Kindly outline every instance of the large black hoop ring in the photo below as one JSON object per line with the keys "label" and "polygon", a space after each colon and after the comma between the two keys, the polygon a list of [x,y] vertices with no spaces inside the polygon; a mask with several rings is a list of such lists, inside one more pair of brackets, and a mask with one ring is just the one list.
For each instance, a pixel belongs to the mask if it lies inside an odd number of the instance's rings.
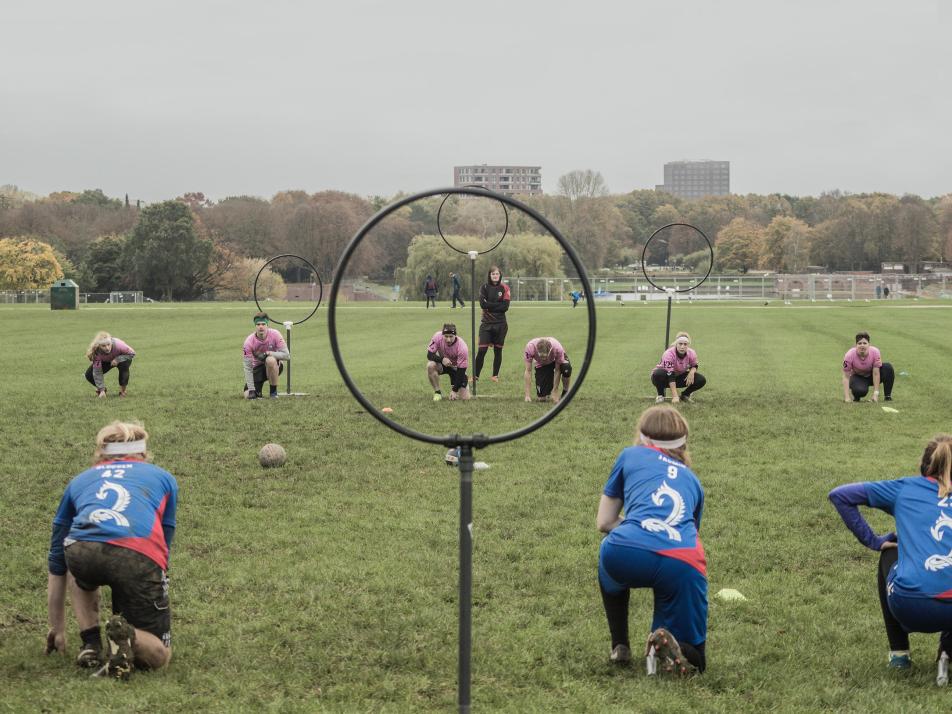
{"label": "large black hoop ring", "polygon": [[[321,303],[323,295],[323,284],[320,275],[311,262],[295,254],[281,254],[270,259],[260,268],[254,280],[253,291],[254,299],[259,311],[264,312],[258,300],[257,291],[257,287],[260,275],[270,263],[282,258],[295,258],[301,261],[310,267],[317,279],[319,286],[319,294],[317,302],[315,306],[311,312],[301,320],[290,323],[293,325],[299,325],[307,320],[315,314]],[[270,321],[276,324],[284,324],[274,320],[269,317]]]}
{"label": "large black hoop ring", "polygon": [[[440,220],[443,207],[451,194],[447,194],[441,202],[438,211],[436,221],[439,234],[448,247],[461,254],[468,255],[469,251],[460,250],[451,244],[443,233]],[[498,241],[491,247],[484,251],[477,253],[483,255],[493,251],[498,247],[508,234],[509,220],[508,210],[505,202],[501,202],[504,211],[505,221],[504,231]],[[463,188],[472,188],[482,190],[487,197],[497,198],[501,195],[485,187],[471,184],[467,184]]]}
{"label": "large black hoop ring", "polygon": [[[689,292],[697,288],[706,281],[712,271],[714,259],[713,246],[705,233],[695,226],[685,223],[676,222],[663,226],[654,232],[645,243],[642,254],[642,271],[647,281],[658,290],[665,292],[677,292],[675,293]],[[700,280],[688,287],[680,289],[672,288],[664,288],[655,284],[649,276],[646,269],[646,257],[648,246],[653,238],[658,235],[661,231],[674,226],[685,226],[693,229],[698,232],[707,244],[710,255],[710,261],[708,269],[706,273]]]}
{"label": "large black hoop ring", "polygon": [[593,295],[587,274],[576,252],[556,228],[538,212],[516,200],[504,195],[493,195],[496,199],[528,215],[551,234],[566,252],[577,271],[585,293],[589,328],[585,356],[577,377],[566,394],[555,406],[533,422],[516,430],[498,435],[475,434],[470,436],[454,434],[440,436],[427,434],[411,429],[388,418],[373,405],[357,387],[344,365],[337,336],[336,317],[337,296],[349,261],[359,244],[369,232],[390,214],[414,202],[436,195],[451,193],[474,195],[486,195],[479,190],[466,187],[452,187],[429,190],[406,197],[389,205],[370,218],[352,239],[343,252],[335,269],[331,290],[328,317],[329,338],[335,362],[347,387],[362,406],[381,423],[404,436],[424,442],[449,446],[468,444],[478,448],[519,438],[539,429],[557,416],[571,401],[577,393],[591,364],[596,338],[596,319]]}

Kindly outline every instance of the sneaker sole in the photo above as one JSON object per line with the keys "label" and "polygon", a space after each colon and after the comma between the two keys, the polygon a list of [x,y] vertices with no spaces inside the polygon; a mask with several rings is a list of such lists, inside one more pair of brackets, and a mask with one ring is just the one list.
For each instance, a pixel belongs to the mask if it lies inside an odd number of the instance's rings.
{"label": "sneaker sole", "polygon": [[646,650],[650,651],[653,646],[657,658],[658,668],[661,673],[672,674],[681,677],[690,676],[696,672],[696,668],[686,659],[676,639],[671,633],[664,628],[658,628],[649,637]]}

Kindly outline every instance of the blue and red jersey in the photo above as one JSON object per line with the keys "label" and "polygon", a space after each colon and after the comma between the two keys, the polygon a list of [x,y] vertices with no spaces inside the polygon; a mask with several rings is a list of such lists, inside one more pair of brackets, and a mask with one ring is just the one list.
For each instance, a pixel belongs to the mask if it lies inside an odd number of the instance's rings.
{"label": "blue and red jersey", "polygon": [[895,518],[899,555],[894,572],[890,577],[890,586],[896,594],[908,597],[928,597],[948,600],[952,598],[952,496],[940,498],[938,494],[938,483],[930,477],[913,476],[897,479],[864,483],[868,505],[886,512]]}
{"label": "blue and red jersey", "polygon": [[605,496],[624,500],[624,521],[607,535],[606,540],[613,545],[637,548],[684,561],[706,575],[706,560],[702,543],[698,535],[704,504],[704,491],[697,477],[686,465],[655,448],[640,445],[625,448],[617,459],[604,489]]}
{"label": "blue and red jersey", "polygon": [[[163,528],[171,529],[175,528],[178,485],[173,475],[154,465],[134,458],[100,463],[74,477],[67,486],[53,521],[54,531],[70,527],[62,545],[78,541],[93,541],[104,542],[136,551],[148,557],[165,570],[168,564],[169,548]],[[56,547],[55,542],[51,551],[51,563]]]}

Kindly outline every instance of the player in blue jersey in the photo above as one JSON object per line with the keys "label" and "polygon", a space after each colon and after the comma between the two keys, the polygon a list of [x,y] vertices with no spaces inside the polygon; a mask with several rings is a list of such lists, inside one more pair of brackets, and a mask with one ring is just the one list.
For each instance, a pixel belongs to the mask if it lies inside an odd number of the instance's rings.
{"label": "player in blue jersey", "polygon": [[600,501],[597,517],[597,529],[608,534],[602,541],[599,558],[599,583],[612,642],[611,661],[624,664],[631,660],[628,627],[628,607],[631,588],[651,588],[654,596],[654,615],[645,653],[648,673],[667,672],[681,676],[704,671],[708,604],[705,554],[698,534],[704,503],[704,489],[691,469],[686,443],[689,431],[687,421],[671,406],[654,406],[644,411],[638,423],[635,445],[624,449],[616,460]]}
{"label": "player in blue jersey", "polygon": [[[54,518],[48,562],[48,612],[50,629],[47,638],[47,652],[66,652],[65,597],[68,587],[80,630],[81,645],[77,665],[97,668],[96,674],[127,678],[135,666],[153,669],[165,666],[171,658],[171,614],[166,573],[171,542],[174,534],[178,487],[174,476],[148,462],[147,433],[141,424],[115,422],[98,431],[93,466],[73,478],[68,484]],[[99,617],[99,587],[105,585],[111,588],[113,615],[105,625],[109,648],[103,649]]]}
{"label": "player in blue jersey", "polygon": [[[911,665],[908,633],[913,632],[939,633],[937,685],[947,685],[949,657],[952,653],[952,552],[949,537],[952,533],[952,434],[935,436],[927,445],[920,461],[920,475],[891,480],[848,484],[830,491],[829,497],[849,529],[863,545],[880,553],[878,580],[880,602],[890,649],[889,667],[907,670]],[[858,510],[859,505],[877,508],[895,517],[896,532],[877,536]]]}

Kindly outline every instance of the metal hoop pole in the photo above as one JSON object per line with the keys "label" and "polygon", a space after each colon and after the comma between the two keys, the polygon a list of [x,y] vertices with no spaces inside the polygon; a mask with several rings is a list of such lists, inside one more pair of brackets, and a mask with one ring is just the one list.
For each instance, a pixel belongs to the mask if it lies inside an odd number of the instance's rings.
{"label": "metal hoop pole", "polygon": [[[286,343],[289,356],[291,355],[291,329],[293,325],[293,322],[283,322],[286,332]],[[292,362],[290,358],[287,362],[286,387],[286,394],[291,395],[291,372]]]}
{"label": "metal hoop pole", "polygon": [[665,343],[662,351],[667,350],[670,343],[670,328],[672,304],[672,296],[670,292],[669,292],[667,300],[667,313],[665,337]]}
{"label": "metal hoop pole", "polygon": [[470,709],[472,630],[472,503],[473,449],[471,444],[461,444],[458,463],[460,474],[459,563],[459,643],[458,666],[458,695],[459,713],[468,714]]}
{"label": "metal hoop pole", "polygon": [[469,251],[469,255],[471,262],[471,345],[473,364],[473,376],[471,392],[474,397],[477,392],[477,386],[475,376],[475,355],[478,349],[477,335],[475,325],[476,289],[476,275],[475,270],[476,262],[479,252],[477,251]]}

